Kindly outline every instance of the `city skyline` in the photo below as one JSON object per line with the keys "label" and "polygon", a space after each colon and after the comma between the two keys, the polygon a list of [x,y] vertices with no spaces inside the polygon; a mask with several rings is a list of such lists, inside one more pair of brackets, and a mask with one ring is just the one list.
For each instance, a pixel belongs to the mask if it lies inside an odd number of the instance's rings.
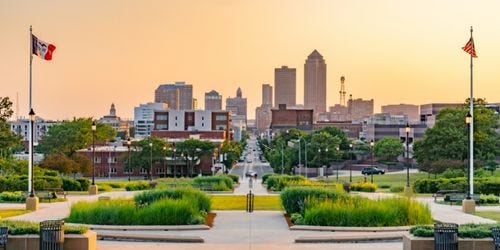
{"label": "city skyline", "polygon": [[154,1],[147,4],[134,1],[85,1],[75,2],[55,1],[48,3],[0,0],[0,52],[4,57],[0,64],[1,95],[10,97],[14,104],[19,93],[19,115],[26,117],[28,112],[29,25],[33,25],[33,32],[39,39],[57,45],[51,62],[33,58],[33,103],[36,114],[47,119],[67,119],[92,116],[96,119],[107,113],[110,104],[115,102],[118,117],[132,118],[135,106],[153,101],[151,94],[161,84],[182,81],[193,84],[193,97],[203,101],[204,93],[214,89],[225,98],[234,97],[234,89],[240,86],[248,99],[248,117],[253,119],[255,107],[261,103],[261,89],[255,87],[267,82],[274,86],[274,69],[286,65],[297,70],[297,103],[303,104],[303,61],[315,48],[322,54],[328,66],[327,79],[327,107],[339,103],[340,76],[345,76],[346,92],[356,98],[375,99],[375,112],[379,112],[382,105],[404,103],[417,105],[436,102],[462,103],[469,95],[469,56],[460,49],[469,40],[469,27],[473,25],[478,58],[474,59],[475,97],[484,97],[490,102],[498,102],[500,90],[498,64],[500,33],[496,11],[500,6],[497,1],[482,1],[471,5],[466,1],[422,1],[418,3],[390,0],[375,3],[364,1],[290,1],[285,5],[280,1]]}

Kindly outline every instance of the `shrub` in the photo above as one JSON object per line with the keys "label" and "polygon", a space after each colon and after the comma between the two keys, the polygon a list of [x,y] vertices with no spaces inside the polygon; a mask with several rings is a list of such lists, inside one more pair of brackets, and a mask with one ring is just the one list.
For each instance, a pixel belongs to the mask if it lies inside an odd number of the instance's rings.
{"label": "shrub", "polygon": [[482,194],[493,194],[497,196],[500,196],[500,179],[496,177],[492,177],[494,178],[489,178],[486,180],[479,180],[475,181],[474,185],[477,186],[477,190]]}
{"label": "shrub", "polygon": [[234,174],[228,174],[227,176],[231,178],[233,182],[233,183],[237,184],[235,183],[239,183],[239,177],[241,176]]}
{"label": "shrub", "polygon": [[72,205],[70,214],[67,220],[69,222],[91,224],[118,225],[133,225],[136,209],[133,200],[127,199],[112,199],[114,200],[92,202],[80,201]]}
{"label": "shrub", "polygon": [[196,201],[198,209],[207,212],[209,212],[211,208],[211,204],[210,199],[204,192],[190,188],[176,188],[174,189],[167,189],[147,191],[138,194],[134,196],[135,203],[139,206],[146,206],[155,202],[156,201],[167,198],[170,199],[180,199],[188,197]]}
{"label": "shrub", "polygon": [[[12,235],[36,234],[39,234],[39,223],[23,221],[17,221],[1,220],[0,222],[0,226],[5,226],[9,228],[9,234]],[[84,226],[71,226],[65,225],[64,228],[65,234],[83,234],[87,232],[88,228]]]}
{"label": "shrub", "polygon": [[266,183],[267,179],[271,176],[275,175],[277,174],[271,173],[267,174],[264,174],[262,177],[262,183]]}
{"label": "shrub", "polygon": [[449,168],[440,174],[440,178],[441,177],[449,179],[450,178],[465,177],[465,173],[464,170],[460,169]]}
{"label": "shrub", "polygon": [[[416,180],[413,185],[414,191],[418,193],[434,193],[442,189],[450,189],[457,190],[461,192],[465,193],[467,189],[467,182],[465,177],[459,177],[457,178],[449,178],[451,179],[441,178],[433,179],[427,178]],[[488,177],[486,178],[474,178],[474,184],[475,190],[482,194],[491,194],[500,195],[500,181],[498,177]]]}
{"label": "shrub", "polygon": [[376,184],[367,182],[358,182],[356,183],[352,183],[350,186],[350,190],[353,191],[371,192],[375,192],[377,189],[378,188]]}
{"label": "shrub", "polygon": [[5,191],[0,194],[0,201],[5,202],[24,202],[25,200],[25,196],[24,198],[21,191],[17,191],[13,192]]}
{"label": "shrub", "polygon": [[125,189],[128,191],[133,191],[146,190],[150,188],[150,186],[148,182],[144,181],[136,181],[138,182],[134,182],[128,183],[125,187]]}
{"label": "shrub", "polygon": [[397,193],[403,192],[404,191],[404,187],[402,186],[394,186],[390,188],[390,192]]}
{"label": "shrub", "polygon": [[380,183],[379,186],[380,188],[387,189],[391,188],[391,184],[385,183]]}
{"label": "shrub", "polygon": [[299,225],[303,224],[303,218],[301,214],[299,213],[295,213],[293,214],[292,214],[290,218],[292,222],[293,223],[297,225]]}
{"label": "shrub", "polygon": [[86,178],[77,178],[76,181],[78,181],[80,183],[80,187],[81,187],[80,191],[85,191],[89,190],[90,182],[90,180]]}
{"label": "shrub", "polygon": [[62,180],[60,177],[46,176],[36,176],[33,178],[34,186],[35,190],[41,190],[49,188],[61,188],[62,186]]}
{"label": "shrub", "polygon": [[397,226],[432,223],[432,219],[430,211],[427,207],[413,200],[405,198],[390,198],[377,201],[358,196],[353,197],[346,197],[335,200],[313,200],[307,204],[304,214],[304,223],[308,225],[331,226],[361,226],[365,227],[374,226]]}
{"label": "shrub", "polygon": [[493,194],[485,195],[481,194],[480,197],[480,203],[487,204],[498,204],[499,202],[499,197]]}
{"label": "shrub", "polygon": [[197,224],[204,224],[204,218],[199,212],[198,208],[190,203],[193,201],[190,199],[163,199],[153,203],[149,206],[142,209],[138,210],[136,218],[138,218],[139,224],[148,225],[174,225]]}
{"label": "shrub", "polygon": [[63,182],[62,188],[66,191],[81,191],[81,186],[80,182],[77,181],[72,179],[66,178],[62,178],[62,182]]}
{"label": "shrub", "polygon": [[[197,177],[193,179],[193,183],[200,186],[207,185],[211,186],[212,190],[216,191],[229,191],[233,189],[233,180],[229,177],[226,175],[220,175],[218,176],[203,176]],[[223,189],[221,190],[221,188],[225,188]]]}
{"label": "shrub", "polygon": [[307,187],[290,187],[285,189],[280,195],[283,207],[288,214],[298,213],[302,213],[305,207],[306,200],[311,199],[331,199],[335,200],[346,195],[341,185],[339,184],[334,188]]}
{"label": "shrub", "polygon": [[[487,238],[492,237],[491,232],[491,228],[500,225],[496,224],[465,224],[459,225],[458,232],[458,237],[463,238]],[[418,237],[434,237],[434,227],[429,225],[421,225],[410,228],[410,233]]]}
{"label": "shrub", "polygon": [[99,192],[108,192],[112,191],[111,185],[110,187],[108,184],[104,183],[100,183],[95,185],[99,186],[98,187]]}
{"label": "shrub", "polygon": [[297,175],[292,176],[286,175],[270,175],[266,180],[267,188],[274,191],[280,191],[287,187],[292,182],[296,185],[301,182],[306,180],[305,177]]}

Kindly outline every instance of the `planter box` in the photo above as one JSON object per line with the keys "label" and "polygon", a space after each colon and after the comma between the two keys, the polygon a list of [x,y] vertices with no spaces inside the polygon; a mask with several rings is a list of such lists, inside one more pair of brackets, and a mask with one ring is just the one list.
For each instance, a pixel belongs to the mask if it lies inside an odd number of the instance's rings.
{"label": "planter box", "polygon": [[[403,234],[403,250],[434,250],[434,238],[415,237],[408,234]],[[459,250],[489,250],[494,249],[493,239],[491,238],[478,239],[466,238],[459,238],[458,247]]]}
{"label": "planter box", "polygon": [[[88,230],[87,233],[81,235],[77,234],[65,234],[64,249],[79,250],[96,250],[97,241],[96,232]],[[7,250],[39,250],[39,235],[9,235],[7,245]]]}

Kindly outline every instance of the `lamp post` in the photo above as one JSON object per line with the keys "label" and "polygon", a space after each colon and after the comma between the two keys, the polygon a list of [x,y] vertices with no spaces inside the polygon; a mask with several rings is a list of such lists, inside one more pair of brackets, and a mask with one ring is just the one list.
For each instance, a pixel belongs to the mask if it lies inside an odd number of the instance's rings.
{"label": "lamp post", "polygon": [[[338,183],[339,177],[339,165],[337,165],[336,168],[336,180]],[[340,150],[339,146],[336,147],[337,155],[338,155]]]}
{"label": "lamp post", "polygon": [[281,143],[281,173],[283,176],[284,172],[284,154],[283,143]]}
{"label": "lamp post", "polygon": [[149,180],[152,181],[152,167],[153,163],[152,156],[153,148],[153,144],[150,140],[149,144],[150,150],[150,167],[148,173],[149,171]]}
{"label": "lamp post", "polygon": [[176,150],[177,149],[173,148],[172,153],[172,161],[173,167],[172,171],[173,169],[173,175],[175,179],[176,177],[176,171],[175,158],[175,154]]}
{"label": "lamp post", "polygon": [[[352,161],[349,166],[349,181],[351,184],[352,180]],[[351,156],[353,155],[351,155],[353,152],[352,153],[353,148],[353,144],[351,143],[350,142],[349,146],[351,153],[350,155],[350,159],[352,158]]]}
{"label": "lamp post", "polygon": [[411,130],[409,123],[407,123],[405,128],[406,136],[406,160],[407,170],[406,183],[406,187],[410,188],[409,175],[409,138],[410,128]]}
{"label": "lamp post", "polygon": [[308,178],[308,166],[307,151],[307,143],[304,139],[305,153],[305,178]]}
{"label": "lamp post", "polygon": [[90,195],[96,195],[98,192],[98,188],[96,184],[95,183],[95,147],[96,131],[97,127],[95,121],[93,121],[91,126],[92,134],[92,181],[89,192]]}
{"label": "lamp post", "polygon": [[[371,160],[371,164],[373,168],[374,166],[374,140],[371,140],[370,144],[371,150],[371,156],[372,154]],[[373,183],[373,174],[374,173],[370,174],[371,178],[371,183]]]}
{"label": "lamp post", "polygon": [[[320,162],[322,169],[324,169],[323,166],[324,168],[323,160],[321,156],[321,154],[322,150],[320,149],[318,149],[318,154],[320,158]],[[322,151],[324,152],[328,152],[328,148],[326,148]],[[326,176],[327,177],[328,177],[327,173]]]}
{"label": "lamp post", "polygon": [[30,146],[30,167],[30,173],[31,173],[29,177],[30,177],[30,197],[34,197],[35,196],[34,192],[34,188],[33,179],[34,174],[33,170],[34,160],[33,156],[34,154],[33,149],[34,151],[33,142],[34,141],[33,138],[34,136],[33,129],[34,131],[35,114],[33,109],[31,109],[29,113],[30,123],[30,135],[31,139]]}
{"label": "lamp post", "polygon": [[163,162],[163,172],[165,176],[167,172],[166,169],[167,171],[166,167],[167,155],[168,153],[166,145],[165,147],[164,145],[163,149],[165,152],[165,158]]}
{"label": "lamp post", "polygon": [[131,170],[130,163],[130,151],[131,141],[129,136],[127,139],[127,140],[128,156],[127,154],[128,158],[127,164],[128,166],[127,173],[128,171],[128,181],[130,181]]}
{"label": "lamp post", "polygon": [[[466,199],[469,200],[471,199],[471,188],[470,177],[470,169],[471,168],[467,167],[467,184],[468,182],[467,194]],[[468,112],[465,120],[467,128],[467,136],[470,132],[470,128],[472,117],[470,113],[471,112]],[[470,150],[467,150],[467,158],[469,162],[470,160],[469,161],[470,156]]]}

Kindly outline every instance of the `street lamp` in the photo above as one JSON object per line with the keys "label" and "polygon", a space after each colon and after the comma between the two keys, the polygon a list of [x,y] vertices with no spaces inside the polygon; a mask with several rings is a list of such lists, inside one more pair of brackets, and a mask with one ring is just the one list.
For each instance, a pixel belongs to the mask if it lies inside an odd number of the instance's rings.
{"label": "street lamp", "polygon": [[[322,160],[321,154],[322,150],[320,149],[318,149],[318,155],[320,158],[320,162],[322,169],[325,169],[322,167],[326,166],[323,164],[323,158]],[[324,152],[328,152],[328,148],[326,148],[322,151]],[[328,177],[328,175],[326,172],[326,177]]]}
{"label": "street lamp", "polygon": [[172,171],[173,169],[173,175],[175,179],[176,177],[176,171],[175,158],[175,154],[176,150],[177,149],[173,148],[172,153],[172,161],[173,167]]}
{"label": "street lamp", "polygon": [[[470,167],[467,167],[467,180],[468,184],[467,193],[466,199],[469,200],[471,199],[471,192],[470,171],[471,171]],[[465,120],[467,127],[467,135],[469,135],[470,131],[470,127],[472,120],[472,115],[468,112]],[[468,161],[470,161],[470,154],[471,154],[470,150],[466,151],[468,152],[467,157]],[[470,162],[469,163],[470,165]]]}
{"label": "street lamp", "polygon": [[[374,140],[371,140],[370,144],[372,157],[371,158],[371,164],[373,168],[374,166]],[[373,183],[373,174],[374,173],[370,174],[371,178],[371,183]]]}
{"label": "street lamp", "polygon": [[[336,165],[336,179],[338,183],[339,177],[339,165]],[[337,154],[339,154],[340,149],[338,145],[336,148]]]}
{"label": "street lamp", "polygon": [[92,131],[92,158],[93,156],[92,165],[92,169],[93,167],[92,174],[92,185],[95,185],[95,142],[96,124],[94,120],[92,123],[91,129]]}
{"label": "street lamp", "polygon": [[284,172],[284,156],[283,141],[281,144],[281,173],[283,176]]}
{"label": "street lamp", "polygon": [[[349,181],[351,184],[352,180],[352,162],[349,165]],[[350,153],[350,159],[352,160],[351,157],[352,159],[352,155],[353,151],[352,153],[353,148],[353,144],[351,143],[350,142],[349,147],[351,152]]]}
{"label": "street lamp", "polygon": [[408,188],[410,187],[409,176],[409,141],[409,134],[411,129],[409,123],[407,123],[405,128],[406,136],[406,158],[407,170],[406,183],[406,187]]}
{"label": "street lamp", "polygon": [[128,171],[128,181],[130,181],[131,170],[130,163],[130,151],[131,141],[129,136],[127,139],[127,140],[128,156],[127,154],[128,158],[127,164],[128,166],[127,173]]}
{"label": "street lamp", "polygon": [[35,113],[33,109],[31,109],[29,113],[30,123],[30,135],[31,139],[30,144],[30,157],[30,177],[30,197],[34,197],[35,196],[34,191],[33,178],[34,174],[33,169],[34,162],[33,155],[34,154],[33,149],[34,151],[33,144],[33,134],[35,118]]}
{"label": "street lamp", "polygon": [[307,151],[307,141],[304,140],[305,154],[305,177],[308,178],[308,166]]}
{"label": "street lamp", "polygon": [[163,171],[166,176],[167,171],[166,170],[167,152],[168,153],[166,145],[165,147],[164,145],[163,149],[165,152],[165,158],[163,162]]}
{"label": "street lamp", "polygon": [[153,163],[152,159],[153,143],[151,142],[149,142],[150,152],[150,161],[149,176],[149,180],[152,181],[152,167]]}

